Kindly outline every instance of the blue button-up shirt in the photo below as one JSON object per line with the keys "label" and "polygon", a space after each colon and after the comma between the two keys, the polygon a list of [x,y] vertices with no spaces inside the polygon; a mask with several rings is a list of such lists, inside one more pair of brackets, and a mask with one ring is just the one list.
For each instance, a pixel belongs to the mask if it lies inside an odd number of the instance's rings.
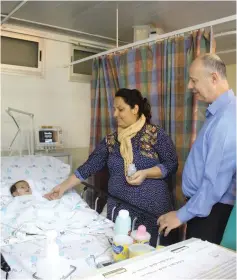
{"label": "blue button-up shirt", "polygon": [[213,205],[219,202],[225,204],[233,205],[235,201],[236,181],[236,97],[231,89],[217,98],[208,108],[206,114],[206,120],[202,128],[199,133],[197,138],[192,147],[184,167],[182,182],[182,189],[185,196],[190,198],[186,204],[182,208],[177,211],[177,216],[182,224],[195,217],[205,217],[209,215]]}

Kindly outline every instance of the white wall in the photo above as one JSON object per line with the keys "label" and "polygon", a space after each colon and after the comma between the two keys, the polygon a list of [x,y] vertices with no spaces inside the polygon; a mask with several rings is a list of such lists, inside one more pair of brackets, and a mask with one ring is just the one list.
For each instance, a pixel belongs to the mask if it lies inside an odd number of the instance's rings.
{"label": "white wall", "polygon": [[46,69],[44,78],[29,76],[24,76],[9,74],[1,74],[1,150],[7,149],[12,138],[16,130],[12,120],[5,112],[6,107],[10,107],[34,113],[35,117],[35,125],[58,125],[62,127],[64,135],[65,147],[70,148],[89,147],[90,125],[90,83],[69,82],[68,68],[58,67],[70,63],[70,44],[62,42],[55,41],[48,39],[44,39],[46,60],[45,65]]}

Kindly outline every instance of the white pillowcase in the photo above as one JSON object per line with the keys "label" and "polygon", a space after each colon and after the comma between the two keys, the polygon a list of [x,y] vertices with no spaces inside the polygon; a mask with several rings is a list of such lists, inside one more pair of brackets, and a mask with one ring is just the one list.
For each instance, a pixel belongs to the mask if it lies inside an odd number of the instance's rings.
{"label": "white pillowcase", "polygon": [[7,182],[12,184],[19,180],[29,179],[38,180],[44,180],[48,179],[57,183],[61,182],[69,176],[70,172],[70,166],[57,159],[53,157],[47,156],[35,156],[31,156],[15,157],[17,156],[9,157],[1,157],[1,181]]}
{"label": "white pillowcase", "polygon": [[55,186],[62,182],[69,176],[70,172],[70,166],[57,159],[53,157],[36,155],[37,156],[25,156],[21,157],[17,156],[9,157],[1,157],[1,165],[0,188],[0,207],[2,208],[12,200],[12,197],[10,193],[10,189],[11,185],[20,180],[24,180],[29,181],[30,185],[34,182],[37,186],[39,192],[43,194],[48,192]]}

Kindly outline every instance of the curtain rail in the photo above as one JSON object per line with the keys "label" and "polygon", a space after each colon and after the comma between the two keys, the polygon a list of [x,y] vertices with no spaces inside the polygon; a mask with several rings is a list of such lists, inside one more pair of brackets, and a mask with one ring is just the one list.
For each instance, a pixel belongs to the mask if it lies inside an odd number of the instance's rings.
{"label": "curtain rail", "polygon": [[29,1],[27,0],[23,0],[25,1],[20,2],[9,14],[5,16],[3,20],[1,21],[1,25],[10,19],[14,13],[15,13],[24,5]]}
{"label": "curtain rail", "polygon": [[134,47],[148,43],[167,38],[184,33],[190,32],[196,30],[212,26],[236,20],[236,15],[231,15],[233,16],[230,16],[211,21],[193,26],[174,31],[165,34],[154,36],[156,37],[146,39],[122,46],[118,48],[115,48],[108,51],[102,52],[98,54],[74,61],[67,65],[64,65],[64,68],[70,67],[70,66],[90,60],[101,56],[106,55]]}
{"label": "curtain rail", "polygon": [[230,31],[219,33],[213,36],[216,38],[224,36],[233,35],[237,34],[236,33],[236,30],[232,30],[234,31]]}
{"label": "curtain rail", "polygon": [[[34,21],[22,19],[14,17],[11,17],[12,20],[15,20],[21,22],[29,23],[35,25],[47,27],[63,31],[71,32],[75,34],[77,34],[94,37],[97,38],[116,42],[116,39],[109,37],[104,36],[90,33],[85,32],[72,29],[60,27],[61,26],[57,26]],[[6,18],[8,16],[4,14],[1,14],[1,18],[2,17]],[[129,43],[121,40],[117,40],[121,43],[127,43],[125,44]]]}

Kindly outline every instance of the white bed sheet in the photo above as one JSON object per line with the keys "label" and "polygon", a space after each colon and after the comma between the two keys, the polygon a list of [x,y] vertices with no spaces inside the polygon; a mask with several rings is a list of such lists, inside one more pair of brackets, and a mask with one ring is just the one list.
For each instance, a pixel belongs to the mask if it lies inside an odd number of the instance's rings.
{"label": "white bed sheet", "polygon": [[[23,177],[31,184],[33,191],[33,195],[18,197],[13,199],[9,197],[8,201],[3,203],[1,194],[1,212],[2,216],[1,233],[1,251],[11,268],[9,279],[32,279],[32,275],[36,272],[36,261],[45,256],[45,232],[50,229],[56,229],[58,233],[57,243],[59,244],[60,251],[60,255],[69,260],[70,264],[75,265],[77,268],[73,275],[82,276],[90,270],[95,269],[93,265],[88,261],[89,255],[95,255],[97,263],[103,260],[107,261],[112,259],[108,238],[113,236],[113,223],[100,215],[90,208],[75,191],[71,191],[64,195],[61,200],[53,201],[47,201],[40,195],[49,191],[57,184],[68,176],[64,169],[59,166],[62,175],[55,179],[55,172],[47,172],[48,175],[42,178],[42,173],[32,172],[30,177]],[[2,186],[9,191],[9,185],[22,178],[19,173],[15,174],[11,169],[11,176],[5,181],[4,174],[1,178]],[[24,232],[41,234],[33,236],[26,236]],[[21,228],[16,234],[15,228]],[[7,159],[8,165],[12,160]],[[27,158],[27,165],[31,159]],[[49,160],[44,159],[44,164]],[[20,169],[25,169],[21,164]],[[42,170],[39,164],[38,169]],[[18,162],[22,161],[18,158]],[[5,160],[5,167],[7,166]]]}
{"label": "white bed sheet", "polygon": [[[97,263],[103,260],[107,261],[112,259],[108,238],[113,236],[113,223],[100,215],[93,210],[89,209],[85,202],[77,194],[67,193],[62,200],[50,203],[42,208],[46,215],[40,215],[35,219],[38,210],[41,210],[40,203],[34,203],[38,209],[31,212],[32,208],[31,200],[27,199],[27,205],[22,203],[22,201],[15,203],[14,208],[17,204],[18,208],[25,210],[17,213],[14,218],[9,215],[3,219],[4,224],[8,223],[11,218],[11,225],[22,226],[20,230],[32,233],[39,233],[41,236],[32,236],[26,237],[22,232],[18,234],[14,234],[15,237],[10,238],[15,230],[6,226],[2,226],[3,233],[1,234],[2,238],[1,250],[5,258],[12,270],[8,279],[31,279],[32,275],[36,272],[36,264],[39,259],[45,257],[46,239],[43,235],[49,229],[56,229],[58,233],[57,243],[60,249],[60,255],[69,260],[71,265],[75,265],[77,269],[73,275],[82,276],[90,270],[95,269],[87,260],[91,254],[97,257]],[[75,202],[74,206],[76,210],[70,210],[69,203],[73,198]],[[58,210],[62,211],[65,209],[64,215],[55,216],[51,213],[58,213]],[[11,203],[7,208],[12,207]],[[37,226],[42,229],[44,230],[39,230]],[[6,227],[7,231],[3,231]],[[66,218],[71,215],[71,218]]]}

